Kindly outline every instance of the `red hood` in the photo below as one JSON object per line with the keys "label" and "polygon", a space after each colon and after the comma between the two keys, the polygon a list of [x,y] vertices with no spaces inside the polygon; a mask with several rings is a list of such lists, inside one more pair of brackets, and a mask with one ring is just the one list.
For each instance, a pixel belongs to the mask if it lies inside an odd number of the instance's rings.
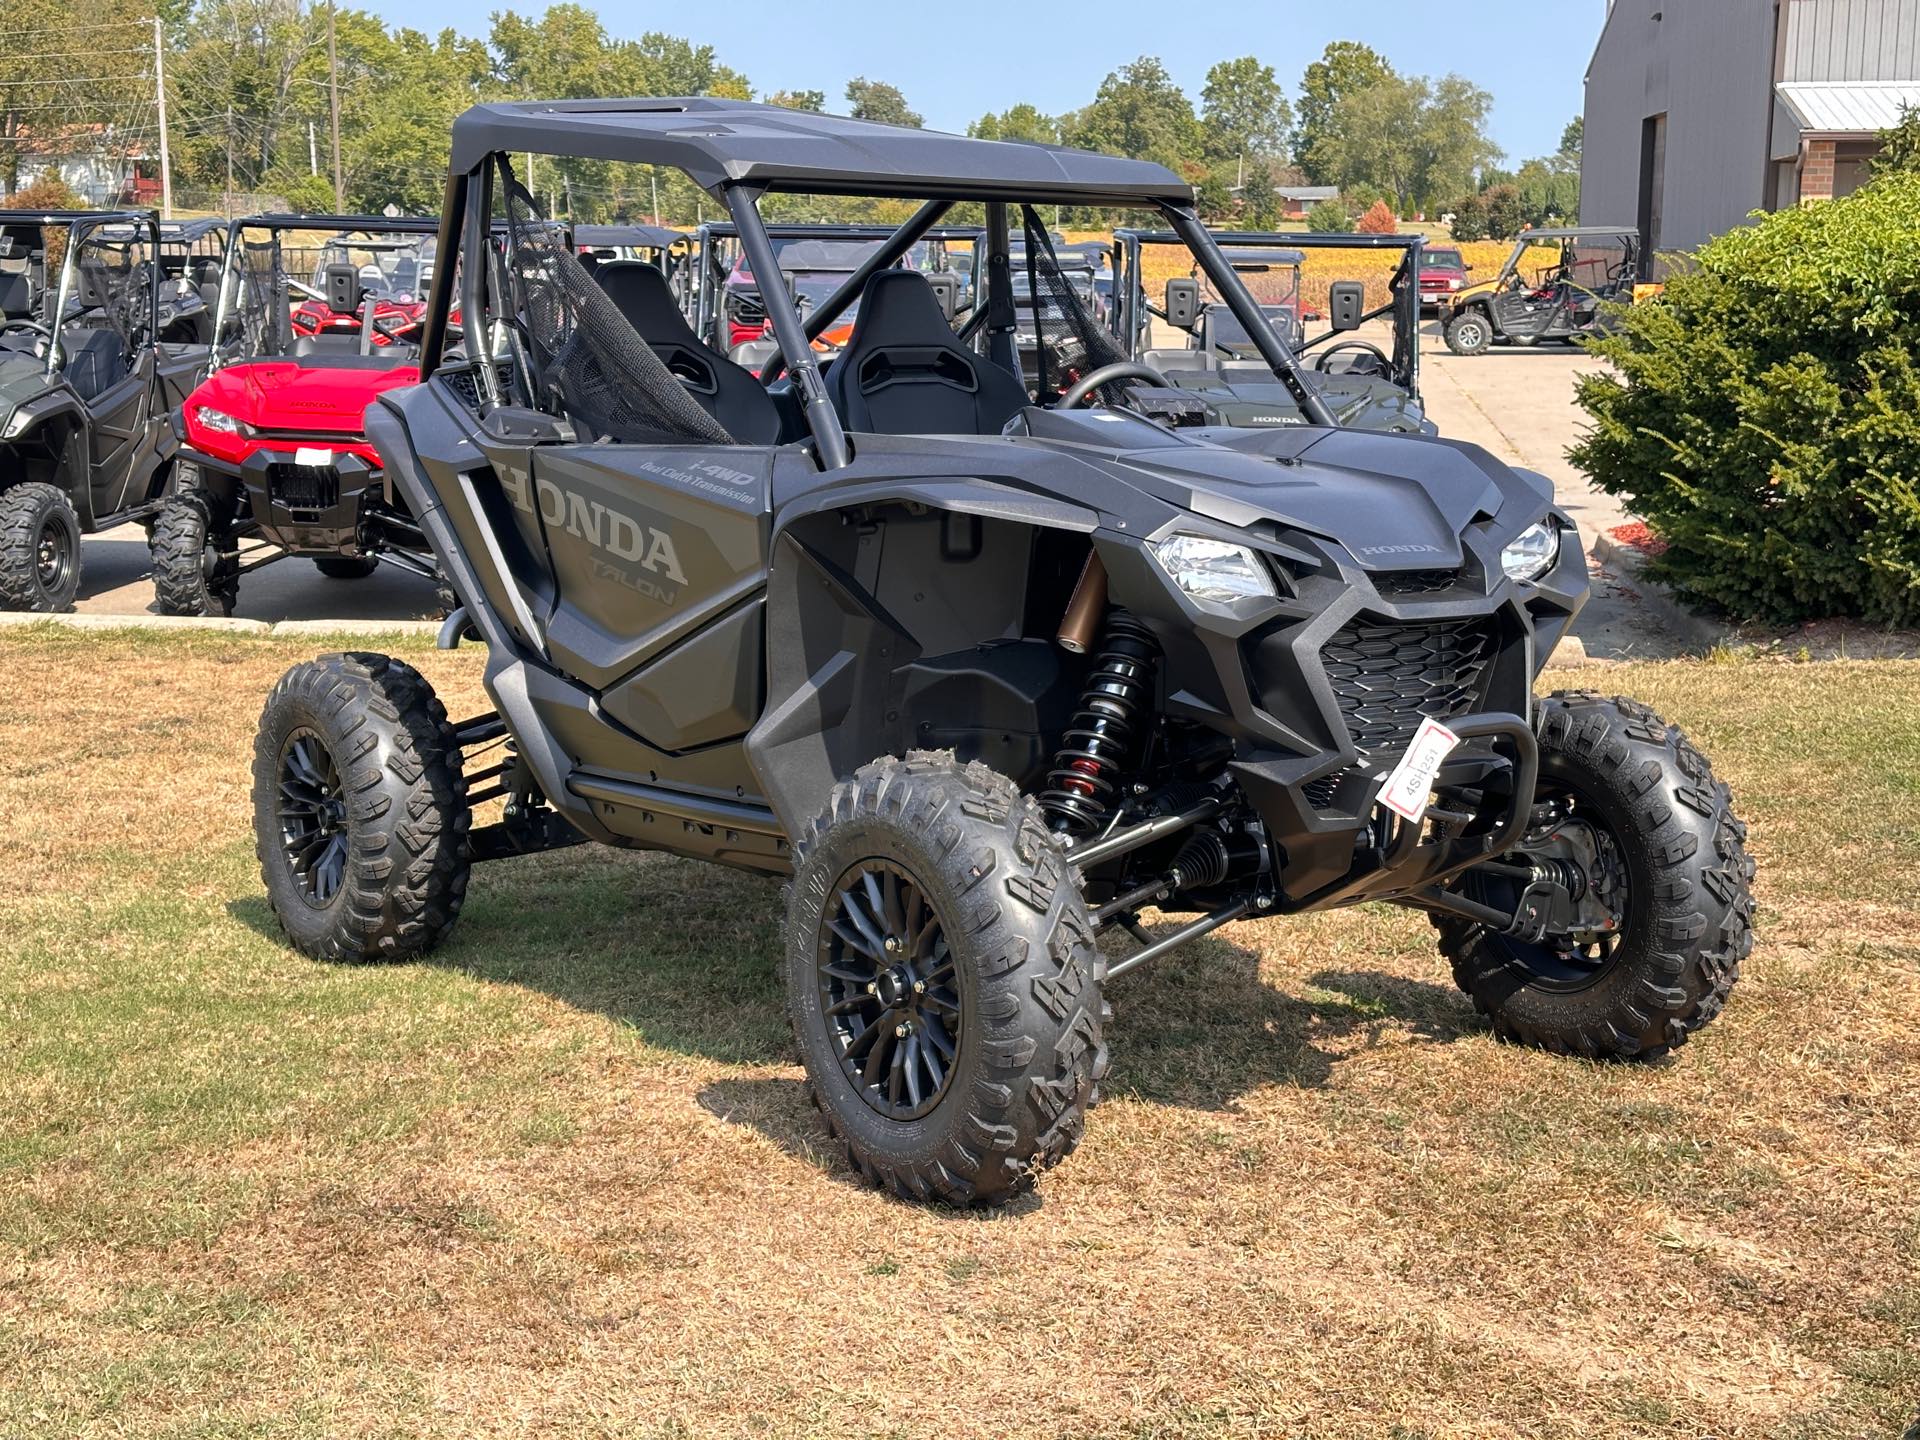
{"label": "red hood", "polygon": [[[337,435],[350,440],[361,436],[365,409],[383,392],[418,384],[417,366],[356,366],[273,359],[234,364],[215,373],[194,390],[184,405],[188,441],[194,448],[220,458],[239,460],[272,437],[271,432],[304,436]],[[220,411],[261,433],[253,437],[208,430],[198,418],[202,407]]]}

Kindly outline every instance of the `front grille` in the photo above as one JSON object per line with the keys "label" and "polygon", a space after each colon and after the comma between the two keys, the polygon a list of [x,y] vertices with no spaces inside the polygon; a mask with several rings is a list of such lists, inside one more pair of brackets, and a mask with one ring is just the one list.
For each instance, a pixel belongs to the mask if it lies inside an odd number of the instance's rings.
{"label": "front grille", "polygon": [[1411,740],[1424,716],[1444,720],[1473,712],[1480,704],[1482,676],[1496,649],[1491,624],[1483,618],[1419,624],[1358,619],[1335,634],[1321,650],[1322,664],[1362,763],[1393,763]]}
{"label": "front grille", "polygon": [[340,490],[338,473],[333,467],[277,462],[267,465],[269,492],[273,500],[292,510],[325,511],[339,504]]}
{"label": "front grille", "polygon": [[1427,596],[1451,590],[1462,579],[1462,572],[1454,569],[1425,569],[1419,570],[1371,573],[1369,577],[1377,593],[1383,596]]}

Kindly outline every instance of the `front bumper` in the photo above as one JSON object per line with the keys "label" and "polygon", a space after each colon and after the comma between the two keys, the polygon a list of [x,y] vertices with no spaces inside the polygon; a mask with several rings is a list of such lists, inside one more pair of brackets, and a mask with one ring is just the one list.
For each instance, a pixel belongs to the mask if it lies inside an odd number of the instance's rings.
{"label": "front bumper", "polygon": [[[1512,845],[1530,810],[1538,757],[1530,725],[1534,678],[1586,599],[1589,585],[1577,533],[1562,517],[1561,553],[1553,569],[1534,583],[1506,579],[1491,527],[1467,535],[1460,565],[1434,570],[1365,570],[1338,545],[1295,533],[1272,536],[1268,553],[1286,592],[1274,602],[1238,602],[1235,616],[1193,605],[1167,582],[1142,616],[1162,639],[1165,713],[1232,738],[1230,774],[1272,842],[1280,910],[1316,910],[1419,891]],[[1438,719],[1462,739],[1435,780],[1436,806],[1420,824],[1408,824],[1376,803],[1384,776],[1398,763],[1423,716]],[[1138,614],[1146,578],[1120,574],[1129,561],[1103,549],[1117,594]]]}
{"label": "front bumper", "polygon": [[366,512],[384,495],[380,470],[355,453],[317,446],[258,448],[240,462],[210,457],[201,452],[183,451],[180,459],[204,473],[226,476],[243,499],[262,537],[294,554],[359,555]]}

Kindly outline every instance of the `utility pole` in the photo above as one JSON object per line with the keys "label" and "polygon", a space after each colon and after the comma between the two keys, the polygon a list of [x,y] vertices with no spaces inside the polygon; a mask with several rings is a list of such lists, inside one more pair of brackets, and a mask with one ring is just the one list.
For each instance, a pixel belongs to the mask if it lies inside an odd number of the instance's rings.
{"label": "utility pole", "polygon": [[225,144],[226,174],[224,208],[227,215],[231,219],[233,212],[233,109],[230,102],[226,110],[226,133]]}
{"label": "utility pole", "polygon": [[154,19],[154,67],[159,138],[159,152],[162,205],[161,212],[163,219],[172,219],[172,199],[168,121],[164,64],[164,38],[162,21],[157,14]]}
{"label": "utility pole", "polygon": [[328,81],[333,172],[336,212],[344,212],[344,191],[339,122],[339,110],[335,37],[335,9],[333,0],[329,0],[327,16]]}
{"label": "utility pole", "polygon": [[314,122],[309,120],[309,131],[310,175],[318,176],[316,127]]}

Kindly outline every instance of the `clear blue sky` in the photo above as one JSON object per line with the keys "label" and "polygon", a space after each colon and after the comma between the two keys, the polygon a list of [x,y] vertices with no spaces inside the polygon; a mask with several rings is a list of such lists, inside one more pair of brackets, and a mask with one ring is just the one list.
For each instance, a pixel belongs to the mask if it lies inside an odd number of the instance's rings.
{"label": "clear blue sky", "polygon": [[[905,0],[898,4],[849,0],[697,0],[670,6],[606,4],[597,6],[610,33],[631,37],[654,28],[714,46],[721,61],[745,73],[757,89],[823,89],[839,110],[846,80],[857,75],[894,82],[934,128],[960,130],[980,114],[1027,100],[1054,114],[1086,104],[1106,73],[1144,53],[1157,55],[1195,99],[1213,61],[1250,53],[1271,65],[1293,99],[1304,67],[1333,39],[1369,43],[1405,74],[1460,73],[1494,95],[1491,131],[1511,163],[1555,149],[1563,127],[1582,107],[1582,77],[1605,14],[1606,0],[1317,0],[1107,0],[1079,5],[1045,0]],[[454,0],[371,0],[371,8],[394,24],[484,34],[490,9]],[[538,14],[546,0],[514,0],[510,8]],[[967,16],[981,39],[971,46],[959,26]]]}

